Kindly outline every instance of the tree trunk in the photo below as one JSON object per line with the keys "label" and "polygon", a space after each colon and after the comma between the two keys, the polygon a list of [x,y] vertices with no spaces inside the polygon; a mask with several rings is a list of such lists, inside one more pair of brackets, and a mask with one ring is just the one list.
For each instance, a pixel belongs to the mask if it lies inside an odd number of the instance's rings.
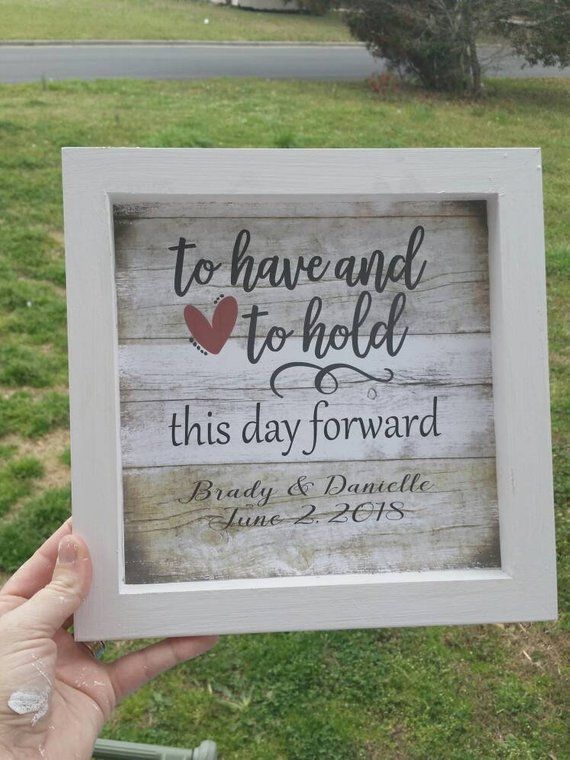
{"label": "tree trunk", "polygon": [[480,96],[482,92],[482,85],[481,68],[477,53],[476,42],[476,34],[474,28],[471,9],[467,1],[465,8],[465,27],[471,77],[471,86],[473,95]]}

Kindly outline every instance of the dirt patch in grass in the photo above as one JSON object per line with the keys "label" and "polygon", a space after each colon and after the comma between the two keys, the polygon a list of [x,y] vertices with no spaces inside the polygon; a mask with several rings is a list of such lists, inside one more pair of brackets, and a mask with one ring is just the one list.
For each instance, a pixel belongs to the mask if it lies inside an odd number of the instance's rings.
{"label": "dirt patch in grass", "polygon": [[570,661],[570,640],[553,624],[520,624],[498,625],[502,630],[502,637],[504,645],[511,653],[511,662],[526,673],[530,667],[555,677],[563,676],[565,671],[569,677],[568,665]]}
{"label": "dirt patch in grass", "polygon": [[[14,435],[7,436],[3,440],[3,444],[17,447],[17,456],[33,456],[41,462],[44,468],[44,476],[37,481],[37,492],[47,489],[62,488],[68,484],[70,477],[70,469],[62,460],[62,456],[69,446],[69,432],[65,429],[58,429],[40,438],[33,440],[24,439]],[[18,502],[11,509],[10,516],[19,510],[26,502]]]}

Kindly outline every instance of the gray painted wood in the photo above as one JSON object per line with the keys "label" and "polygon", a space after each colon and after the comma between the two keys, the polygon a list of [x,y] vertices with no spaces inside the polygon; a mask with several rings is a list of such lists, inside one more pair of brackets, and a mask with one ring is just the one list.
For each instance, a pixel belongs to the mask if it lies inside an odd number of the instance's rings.
{"label": "gray painted wood", "polygon": [[[248,200],[179,202],[134,204],[115,208],[115,250],[118,318],[126,572],[127,583],[492,567],[500,566],[489,313],[488,250],[485,206],[482,202],[355,200],[340,197],[320,201]],[[312,295],[323,297],[323,321],[348,324],[360,287],[351,288],[327,274],[317,285],[302,281],[293,292],[260,284],[252,294],[229,285],[229,260],[237,233],[246,226],[252,236],[248,252],[257,260],[270,255],[308,258],[315,253],[332,262],[349,255],[364,256],[379,248],[389,257],[404,252],[413,226],[423,224],[426,238],[416,259],[429,261],[418,289],[409,292],[401,327],[410,329],[401,353],[391,358],[382,348],[359,361],[349,349],[329,353],[325,362],[348,362],[381,379],[388,368],[395,373],[391,383],[373,382],[345,369],[336,373],[341,390],[325,396],[313,388],[314,371],[294,367],[278,379],[279,399],[269,388],[269,376],[280,364],[305,358],[300,347],[304,311]],[[316,522],[295,524],[310,496],[288,497],[287,483],[304,474],[320,488],[331,472],[343,472],[354,481],[394,480],[419,471],[434,485],[428,493],[405,494],[402,520],[371,516],[362,521],[329,522],[343,496],[314,496]],[[182,311],[189,302],[211,319],[218,295],[235,295],[241,316],[255,303],[271,312],[270,322],[296,331],[282,352],[266,354],[253,368],[245,356],[247,322],[239,317],[231,337],[217,357],[200,354],[190,342]],[[274,499],[262,507],[248,505],[247,499],[234,499],[240,515],[254,521],[280,514],[279,525],[219,528],[233,510],[232,501],[182,504],[192,482],[210,479],[224,490],[245,488],[258,479],[276,489]],[[174,252],[168,250],[182,236],[196,243],[198,255],[223,263],[210,284],[194,287],[182,299],[173,292]],[[197,445],[196,429],[186,445],[172,446],[171,421],[183,422],[188,403],[190,424],[226,421],[230,424],[231,444]],[[359,422],[350,423],[349,434],[328,442],[321,433],[313,451],[310,421],[317,401],[328,401],[318,417],[383,422],[377,438],[359,434]],[[397,417],[402,433],[406,415],[430,416],[437,397],[437,435],[385,436],[386,417]],[[243,425],[254,419],[256,402],[262,402],[262,427],[270,419],[280,421],[281,442],[242,444]],[[373,321],[385,318],[393,295],[404,288],[395,283],[373,297],[373,318],[360,333],[366,336]],[[287,436],[284,420],[300,425],[293,441]],[[347,500],[351,510],[368,497],[351,495]]]}

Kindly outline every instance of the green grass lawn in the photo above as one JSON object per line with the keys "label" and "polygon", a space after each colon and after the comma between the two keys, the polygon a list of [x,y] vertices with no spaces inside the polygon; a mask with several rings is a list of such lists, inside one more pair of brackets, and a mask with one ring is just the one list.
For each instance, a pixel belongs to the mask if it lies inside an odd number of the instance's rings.
{"label": "green grass lawn", "polygon": [[[166,675],[127,700],[104,731],[108,737],[192,747],[205,737],[216,739],[223,757],[235,760],[404,759],[568,758],[568,600],[569,395],[570,197],[570,154],[566,130],[570,113],[570,84],[563,80],[493,81],[486,99],[475,103],[400,91],[381,97],[363,84],[281,83],[248,80],[169,83],[113,81],[0,87],[1,182],[0,269],[0,509],[5,513],[0,529],[0,563],[5,573],[16,567],[67,514],[69,508],[67,439],[66,350],[60,163],[62,145],[389,147],[428,146],[539,146],[543,148],[548,255],[548,291],[561,617],[557,623],[312,633],[225,637],[213,652]],[[114,644],[110,656],[131,645]]]}
{"label": "green grass lawn", "polygon": [[320,17],[290,13],[285,14],[250,11],[222,6],[215,6],[204,0],[0,0],[0,40],[45,40],[96,39],[119,40],[128,39],[292,41],[351,42],[348,30],[336,13]]}

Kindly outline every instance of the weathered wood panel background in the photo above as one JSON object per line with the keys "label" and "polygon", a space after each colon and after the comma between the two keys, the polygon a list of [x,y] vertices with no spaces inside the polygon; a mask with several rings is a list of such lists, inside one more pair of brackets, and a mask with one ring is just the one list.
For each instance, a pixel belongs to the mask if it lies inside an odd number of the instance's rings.
{"label": "weathered wood panel background", "polygon": [[[495,466],[488,285],[488,255],[485,205],[480,202],[398,202],[337,199],[323,201],[291,200],[224,202],[206,199],[194,203],[140,204],[115,208],[115,233],[124,496],[126,580],[131,583],[208,579],[495,566],[500,564]],[[426,229],[418,259],[429,261],[418,289],[409,292],[401,326],[410,328],[403,350],[393,359],[381,349],[358,361],[349,349],[328,354],[332,361],[346,361],[380,378],[388,366],[395,374],[390,384],[377,383],[341,370],[336,394],[322,395],[313,388],[313,373],[298,367],[283,374],[276,383],[284,398],[275,397],[268,384],[274,368],[300,358],[299,338],[292,337],[282,352],[268,353],[252,368],[245,356],[246,323],[241,317],[219,356],[204,356],[191,345],[182,311],[191,302],[211,318],[218,295],[235,295],[241,316],[254,303],[271,311],[270,324],[282,324],[300,335],[305,307],[314,294],[323,297],[323,322],[349,324],[358,291],[328,275],[316,285],[302,281],[293,292],[260,284],[252,294],[229,285],[229,262],[236,235],[245,226],[252,232],[248,253],[254,257],[316,255],[333,261],[347,255],[365,256],[380,248],[387,256],[405,252],[409,234],[418,223]],[[310,457],[311,429],[302,425],[286,459],[282,454],[287,442],[235,446],[243,422],[254,418],[256,401],[263,402],[261,420],[308,420],[316,401],[326,399],[331,405],[318,416],[342,418],[431,414],[434,396],[438,405],[438,437],[321,439]],[[396,481],[407,473],[419,473],[433,485],[428,493],[396,494],[404,506],[402,519],[372,513],[366,519],[329,522],[337,504],[390,503],[394,494],[324,496],[321,485],[334,473],[344,473],[350,482]],[[179,298],[173,288],[175,253],[168,250],[181,236],[197,244],[196,255],[225,263],[210,282]],[[169,427],[175,412],[182,421],[186,403],[192,408],[192,421],[225,420],[231,424],[232,445],[172,446]],[[214,488],[244,490],[256,481],[275,490],[262,508],[244,496],[182,503],[195,482],[210,479]],[[241,518],[280,515],[278,525],[219,529],[237,507]],[[384,317],[399,283],[373,296],[373,313],[366,326]],[[302,474],[314,484],[311,495],[293,497],[286,490]],[[308,503],[316,507],[308,523],[296,523]]]}

